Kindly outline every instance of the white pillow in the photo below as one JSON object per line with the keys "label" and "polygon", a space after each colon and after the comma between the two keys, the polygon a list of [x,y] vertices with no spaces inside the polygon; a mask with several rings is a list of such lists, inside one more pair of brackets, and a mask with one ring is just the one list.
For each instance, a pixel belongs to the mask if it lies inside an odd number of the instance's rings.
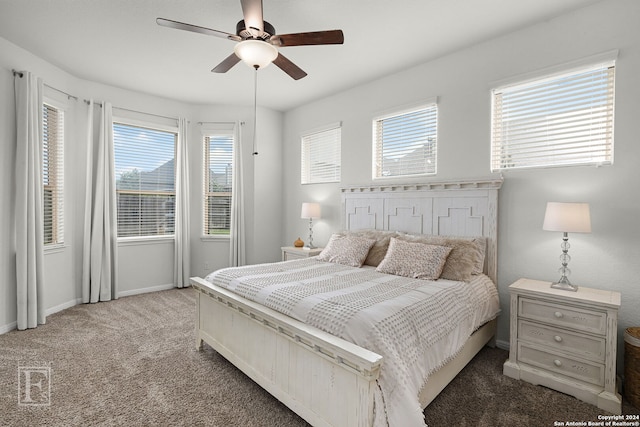
{"label": "white pillow", "polygon": [[439,278],[444,267],[447,257],[452,250],[450,247],[402,241],[392,237],[385,257],[375,270],[384,273],[426,280],[435,280]]}
{"label": "white pillow", "polygon": [[375,240],[352,235],[333,234],[326,246],[318,256],[317,260],[357,267],[361,267],[365,260],[371,248],[375,242]]}

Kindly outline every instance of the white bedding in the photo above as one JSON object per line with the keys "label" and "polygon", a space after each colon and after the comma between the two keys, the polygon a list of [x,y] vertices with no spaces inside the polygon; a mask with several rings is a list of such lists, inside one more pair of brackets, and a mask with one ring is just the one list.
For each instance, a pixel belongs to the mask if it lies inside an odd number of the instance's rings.
{"label": "white bedding", "polygon": [[222,269],[205,277],[209,282],[365,348],[383,356],[384,360],[378,382],[381,391],[376,397],[375,425],[406,426],[424,426],[424,416],[417,397],[429,376],[457,354],[473,331],[486,322],[496,317],[499,311],[498,295],[495,286],[486,275],[476,275],[470,283],[445,280],[429,281],[378,273],[371,267],[358,268],[318,261],[314,258]]}

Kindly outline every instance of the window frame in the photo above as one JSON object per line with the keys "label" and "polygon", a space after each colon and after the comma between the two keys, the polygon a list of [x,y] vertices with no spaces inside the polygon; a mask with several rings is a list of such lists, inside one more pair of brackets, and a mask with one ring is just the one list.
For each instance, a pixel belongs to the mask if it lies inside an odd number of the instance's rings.
{"label": "window frame", "polygon": [[[45,251],[50,251],[59,249],[65,247],[65,223],[64,219],[65,207],[65,169],[64,165],[65,155],[67,121],[68,105],[44,95],[42,105],[42,160],[42,187],[43,231],[43,243]],[[45,184],[45,178],[44,174],[45,164],[45,133],[44,110],[47,106],[57,111],[60,120],[57,121],[58,131],[62,131],[56,142],[56,161],[54,167],[54,177],[55,182],[54,186]],[[48,187],[52,187],[52,238],[51,242],[46,242],[45,220],[45,193]],[[46,169],[51,168],[50,161]],[[48,140],[46,144],[51,144]]]}
{"label": "window frame", "polygon": [[[491,122],[490,145],[490,168],[491,172],[501,173],[506,171],[536,169],[581,166],[593,166],[612,165],[614,160],[615,103],[615,70],[618,50],[614,50],[557,66],[547,68],[534,72],[493,83],[491,91]],[[509,148],[498,135],[501,130],[498,126],[497,96],[505,91],[523,89],[533,85],[548,82],[552,82],[577,76],[598,69],[613,69],[610,110],[611,117],[606,126],[610,127],[610,137],[606,138],[608,142],[599,143],[605,150],[609,157],[603,160],[589,160],[571,161],[567,160],[551,162],[547,161],[536,164],[518,164],[511,166],[504,167],[504,157],[499,153]],[[554,139],[548,152],[548,157],[554,157],[553,149],[566,151],[569,149],[552,145],[559,145],[562,140]],[[549,125],[546,120],[540,124],[540,129]],[[568,157],[567,153],[556,152],[555,157],[564,155]],[[531,159],[531,157],[522,158],[520,163]],[[580,141],[575,144],[586,144],[586,142]],[[580,145],[573,145],[573,150]],[[562,95],[571,94],[571,91]],[[585,107],[590,104],[584,103]]]}
{"label": "window frame", "polygon": [[[418,103],[392,109],[377,114],[372,120],[372,178],[374,181],[381,180],[406,179],[437,176],[438,130],[439,112],[438,97],[432,97]],[[377,173],[382,167],[382,153],[379,153],[378,134],[378,123],[384,120],[403,116],[423,110],[427,110],[433,107],[435,118],[432,120],[435,125],[435,131],[433,132],[434,146],[432,157],[433,161],[433,172],[426,171],[422,173],[412,174],[401,174],[385,176]]]}
{"label": "window frame", "polygon": [[[174,137],[173,159],[174,163],[174,188],[173,192],[159,191],[125,190],[117,190],[117,177],[115,177],[114,187],[116,203],[116,225],[118,221],[119,212],[118,199],[119,194],[144,195],[172,195],[174,202],[174,213],[175,213],[176,195],[175,183],[176,177],[176,170],[175,163],[177,151],[178,131],[178,126],[159,123],[152,122],[124,116],[114,115],[112,119],[112,128],[115,134],[114,126],[118,124],[121,125],[146,129],[154,131],[172,133]],[[117,236],[117,240],[119,244],[136,244],[145,241],[156,241],[175,240],[175,214],[174,215],[174,223],[173,232],[169,234],[144,235],[130,236]],[[115,140],[114,142],[114,169],[115,167]]]}
{"label": "window frame", "polygon": [[[301,170],[300,181],[301,185],[321,184],[330,183],[337,183],[341,182],[342,165],[341,164],[342,157],[341,153],[342,131],[342,122],[336,122],[304,132],[300,136],[300,150],[301,148],[300,161]],[[316,139],[315,142],[323,143],[326,149],[331,149],[334,155],[331,159],[335,169],[335,172],[331,178],[312,180],[312,164],[314,164],[314,160],[310,146],[313,141],[309,137],[320,136],[324,139]],[[334,138],[329,132],[337,131],[337,138]]]}
{"label": "window frame", "polygon": [[[202,194],[201,240],[229,240],[231,236],[231,209],[229,208],[229,233],[221,233],[211,234],[205,231],[208,219],[208,198],[222,195],[222,197],[229,197],[229,207],[233,203],[233,184],[234,186],[233,170],[236,166],[237,159],[236,146],[236,142],[238,135],[236,125],[220,123],[217,127],[215,124],[204,126],[201,130],[201,138],[203,158],[202,167],[203,177]],[[230,191],[219,192],[219,191],[210,192],[207,184],[209,177],[209,145],[206,139],[218,136],[231,136],[232,162],[232,168],[231,187]]]}

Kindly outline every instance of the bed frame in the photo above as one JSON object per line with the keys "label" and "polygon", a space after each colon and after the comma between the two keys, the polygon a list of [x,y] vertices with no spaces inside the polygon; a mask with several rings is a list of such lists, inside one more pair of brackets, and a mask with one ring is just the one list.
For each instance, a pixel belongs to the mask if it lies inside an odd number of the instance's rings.
{"label": "bed frame", "polygon": [[[383,360],[382,356],[295,320],[209,283],[195,276],[190,280],[196,292],[196,348],[201,349],[204,341],[266,390],[313,426],[372,426],[374,417],[374,392]],[[362,186],[342,188],[342,225],[345,230],[371,229],[404,231],[414,234],[425,234],[487,237],[487,253],[484,272],[497,284],[497,211],[498,191],[503,182],[500,178],[405,185]],[[484,325],[472,335],[456,358],[432,375],[420,395],[420,403],[425,408],[475,355],[485,345],[495,340],[496,320]]]}

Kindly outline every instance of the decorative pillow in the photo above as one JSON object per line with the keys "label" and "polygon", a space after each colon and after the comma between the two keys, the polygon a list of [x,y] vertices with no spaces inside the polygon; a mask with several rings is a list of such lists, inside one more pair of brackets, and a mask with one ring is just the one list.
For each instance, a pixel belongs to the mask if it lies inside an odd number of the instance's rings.
{"label": "decorative pillow", "polygon": [[318,256],[318,260],[357,267],[361,267],[366,258],[369,251],[375,242],[375,240],[357,236],[338,234],[333,234],[326,246]]}
{"label": "decorative pillow", "polygon": [[366,230],[348,231],[344,232],[345,235],[353,235],[375,240],[374,244],[371,248],[363,264],[367,265],[377,267],[386,255],[391,237],[397,236],[399,234],[394,231],[385,231],[381,230],[365,229]]}
{"label": "decorative pillow", "polygon": [[413,243],[391,238],[388,250],[386,255],[375,271],[384,273],[420,279],[434,280],[439,279],[447,258],[452,249],[448,247],[418,243]]}
{"label": "decorative pillow", "polygon": [[483,253],[479,249],[479,244],[467,238],[460,237],[425,235],[399,235],[398,239],[410,242],[416,242],[428,244],[445,246],[451,248],[452,250],[447,259],[441,275],[442,278],[451,280],[462,281],[470,281],[472,274],[477,274],[476,271],[482,272],[484,261]]}

